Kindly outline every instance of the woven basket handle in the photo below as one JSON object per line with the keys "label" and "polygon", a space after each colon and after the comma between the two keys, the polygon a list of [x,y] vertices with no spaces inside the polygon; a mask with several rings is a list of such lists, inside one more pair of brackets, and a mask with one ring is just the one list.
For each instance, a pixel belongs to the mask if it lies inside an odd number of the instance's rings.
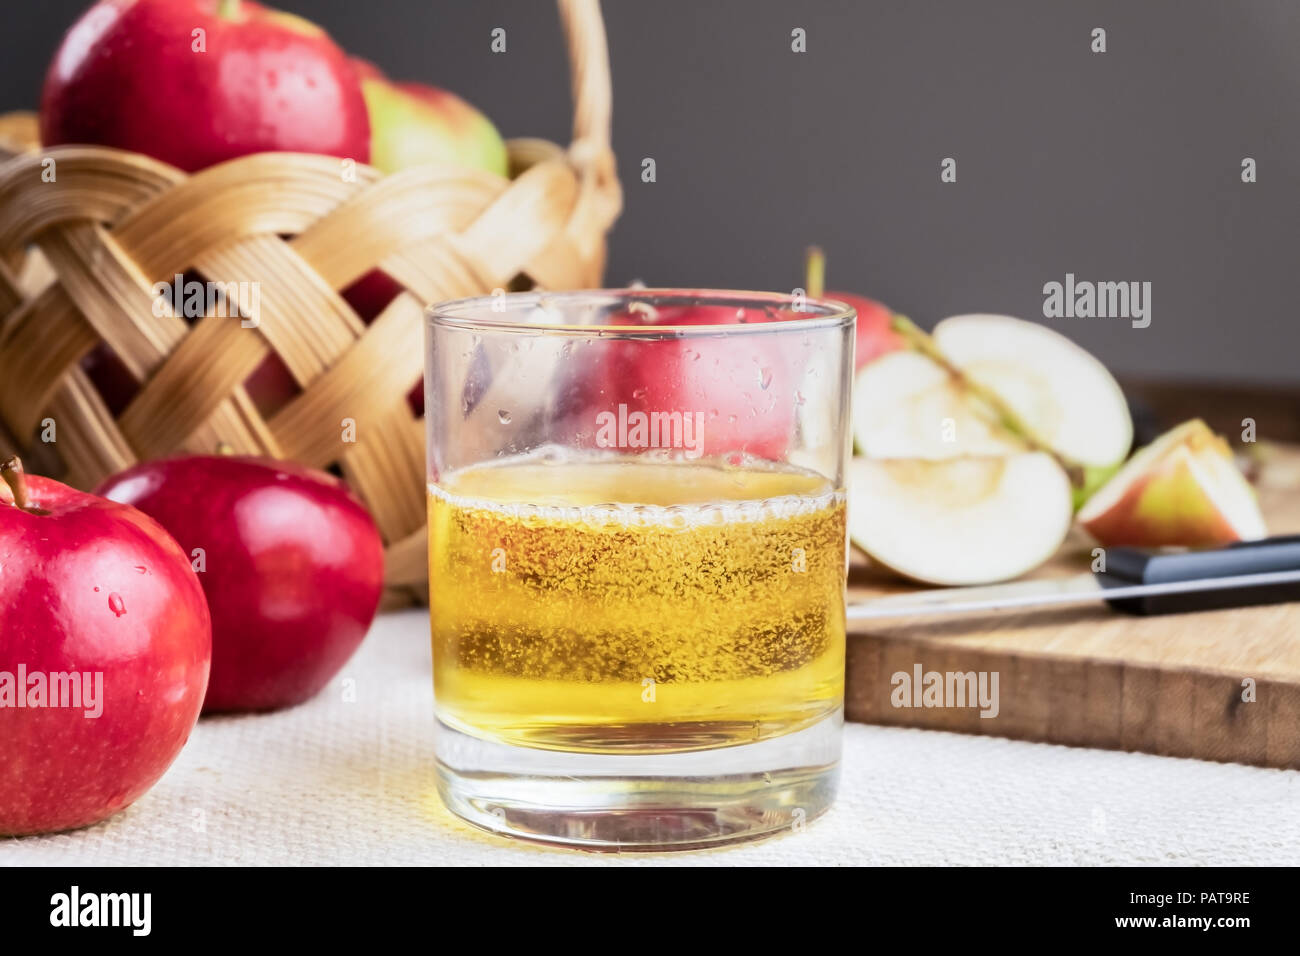
{"label": "woven basket handle", "polygon": [[594,174],[597,182],[613,180],[614,159],[611,144],[612,106],[612,85],[606,33],[599,0],[558,0],[569,56],[574,107],[573,140],[570,149],[570,159],[581,171]]}

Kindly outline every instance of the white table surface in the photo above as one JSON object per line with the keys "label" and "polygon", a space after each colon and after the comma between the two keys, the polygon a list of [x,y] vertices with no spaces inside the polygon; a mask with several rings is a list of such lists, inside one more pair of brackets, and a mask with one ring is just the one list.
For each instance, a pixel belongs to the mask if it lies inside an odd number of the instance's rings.
{"label": "white table surface", "polygon": [[[667,854],[594,854],[534,847],[484,833],[452,817],[434,795],[431,769],[433,730],[427,612],[409,611],[381,617],[359,652],[327,690],[304,706],[276,714],[204,719],[165,778],[131,808],[99,826],[68,834],[0,841],[0,865],[229,864],[747,865],[964,864],[1300,864],[1300,773],[908,729],[847,725],[841,793],[833,810],[801,832],[727,849]],[[344,680],[354,681],[355,702],[345,702]]]}

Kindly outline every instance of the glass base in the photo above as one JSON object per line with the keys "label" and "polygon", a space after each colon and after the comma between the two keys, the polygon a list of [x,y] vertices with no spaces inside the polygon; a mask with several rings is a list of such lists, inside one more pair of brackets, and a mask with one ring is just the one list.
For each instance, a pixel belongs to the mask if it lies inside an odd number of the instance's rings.
{"label": "glass base", "polygon": [[450,810],[470,823],[496,833],[544,843],[602,851],[646,851],[701,848],[754,839],[783,832],[797,832],[831,806],[838,783],[843,711],[839,711],[798,732],[750,744],[706,751],[641,755],[570,753],[520,747],[473,737],[439,720],[437,744],[439,794]]}

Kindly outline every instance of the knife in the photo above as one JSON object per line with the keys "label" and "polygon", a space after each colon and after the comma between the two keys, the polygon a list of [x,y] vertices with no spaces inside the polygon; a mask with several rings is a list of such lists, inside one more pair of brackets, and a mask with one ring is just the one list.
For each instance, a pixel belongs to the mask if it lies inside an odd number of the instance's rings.
{"label": "knife", "polygon": [[848,620],[865,620],[1073,605],[1103,600],[1115,610],[1142,615],[1186,612],[1273,603],[1300,601],[1300,534],[1236,543],[1222,548],[1170,550],[1105,548],[1106,571],[1063,578],[1036,580],[989,586],[948,588],[901,594],[847,604]]}

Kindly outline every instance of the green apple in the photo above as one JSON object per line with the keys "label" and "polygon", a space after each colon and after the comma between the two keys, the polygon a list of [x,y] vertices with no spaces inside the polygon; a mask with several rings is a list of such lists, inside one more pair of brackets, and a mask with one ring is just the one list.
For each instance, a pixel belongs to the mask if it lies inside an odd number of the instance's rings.
{"label": "green apple", "polygon": [[508,171],[507,149],[499,133],[487,117],[460,97],[448,91],[419,83],[394,83],[371,65],[353,61],[361,78],[361,85],[371,124],[371,164],[383,172],[391,173],[414,166],[428,164],[449,164],[489,171],[505,177]]}

